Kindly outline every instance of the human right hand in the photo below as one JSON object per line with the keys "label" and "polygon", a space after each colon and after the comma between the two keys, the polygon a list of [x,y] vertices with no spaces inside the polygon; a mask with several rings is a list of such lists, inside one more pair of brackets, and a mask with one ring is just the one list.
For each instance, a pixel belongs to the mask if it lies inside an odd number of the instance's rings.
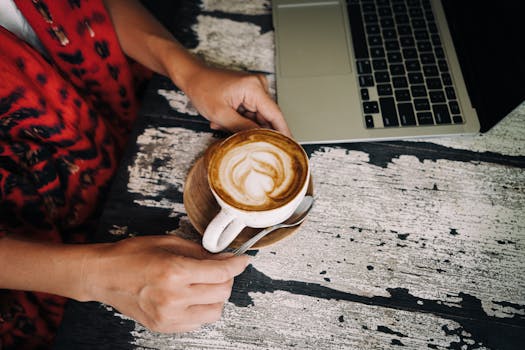
{"label": "human right hand", "polygon": [[92,299],[111,305],[124,315],[129,316],[153,331],[166,333],[190,331],[198,328],[203,324],[217,321],[221,316],[224,303],[229,299],[234,277],[240,274],[248,264],[248,256],[236,257],[222,254],[214,255],[207,252],[198,244],[173,236],[146,236],[130,238],[114,243],[101,245],[96,256],[87,259],[84,263],[82,279],[87,283],[85,287]]}

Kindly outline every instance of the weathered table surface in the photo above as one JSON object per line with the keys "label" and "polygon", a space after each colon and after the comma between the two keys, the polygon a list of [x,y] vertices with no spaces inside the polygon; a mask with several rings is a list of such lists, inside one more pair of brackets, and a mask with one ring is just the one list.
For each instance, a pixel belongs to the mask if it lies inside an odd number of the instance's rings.
{"label": "weathered table surface", "polygon": [[[488,133],[471,137],[305,146],[311,160],[316,202],[308,219],[296,233],[272,246],[256,252],[248,269],[236,279],[232,296],[225,308],[222,320],[197,331],[183,334],[154,334],[108,306],[97,303],[70,302],[55,345],[56,349],[385,349],[403,347],[413,349],[523,349],[525,344],[525,109],[524,102]],[[190,224],[182,202],[185,179],[192,165],[219,135],[213,134],[185,97],[164,78],[156,77],[148,89],[143,112],[105,209],[96,241],[109,241],[140,234],[174,234],[196,240],[200,237]],[[202,6],[185,8],[193,16],[194,24],[187,38],[193,51],[211,63],[266,73],[273,79],[273,41],[268,1],[203,1]]]}

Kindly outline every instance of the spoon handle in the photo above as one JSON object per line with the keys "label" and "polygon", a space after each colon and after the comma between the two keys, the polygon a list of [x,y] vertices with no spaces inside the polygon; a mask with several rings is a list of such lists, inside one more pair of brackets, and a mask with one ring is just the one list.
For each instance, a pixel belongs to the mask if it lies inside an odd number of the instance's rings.
{"label": "spoon handle", "polygon": [[273,231],[278,228],[282,227],[282,225],[274,225],[263,230],[258,233],[243,244],[240,247],[233,251],[234,255],[238,256],[243,254],[257,242],[265,236]]}

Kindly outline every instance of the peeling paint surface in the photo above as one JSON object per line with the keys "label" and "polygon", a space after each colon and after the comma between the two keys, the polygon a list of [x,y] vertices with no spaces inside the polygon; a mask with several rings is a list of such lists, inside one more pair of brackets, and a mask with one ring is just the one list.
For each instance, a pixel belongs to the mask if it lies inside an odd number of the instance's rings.
{"label": "peeling paint surface", "polygon": [[[316,202],[307,220],[297,232],[276,244],[253,253],[252,264],[237,279],[221,320],[196,331],[183,334],[160,334],[151,332],[110,307],[97,304],[73,303],[66,317],[75,337],[65,348],[90,348],[92,339],[83,339],[82,331],[89,328],[94,340],[115,333],[121,349],[397,349],[521,349],[525,344],[525,102],[487,133],[474,136],[331,145],[310,145],[305,147],[310,157]],[[218,137],[208,129],[191,125],[197,112],[182,92],[169,88],[162,80],[150,88],[173,119],[147,116],[139,127],[136,143],[113,190],[114,205],[106,211],[100,231],[112,238],[145,233],[172,234],[196,241],[201,239],[189,221],[182,200],[186,176],[195,162]],[[275,90],[270,1],[245,1],[203,0],[192,29],[198,44],[192,51],[213,64],[265,73],[269,79],[272,94]]]}

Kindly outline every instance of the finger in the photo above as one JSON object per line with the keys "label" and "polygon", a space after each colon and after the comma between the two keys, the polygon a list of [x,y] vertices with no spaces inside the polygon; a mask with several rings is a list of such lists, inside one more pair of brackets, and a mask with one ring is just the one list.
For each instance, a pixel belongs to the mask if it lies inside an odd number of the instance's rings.
{"label": "finger", "polygon": [[185,267],[188,271],[192,271],[191,275],[188,281],[188,284],[210,284],[223,283],[228,281],[243,272],[248,264],[249,260],[248,256],[235,256],[230,258],[219,260],[198,260],[189,258],[185,259]]}
{"label": "finger", "polygon": [[221,303],[217,303],[204,305],[205,304],[197,305],[192,305],[187,308],[185,314],[185,323],[193,324],[197,324],[212,323],[217,321],[221,318],[224,305],[222,301]]}
{"label": "finger", "polygon": [[264,128],[272,128],[272,126],[265,120],[263,116],[258,113],[256,113],[256,119],[259,125],[260,125]]}
{"label": "finger", "polygon": [[227,301],[230,297],[234,280],[233,278],[227,282],[216,284],[195,284],[188,286],[189,297],[188,298],[188,304],[192,305],[203,304],[211,304],[223,302]]}
{"label": "finger", "polygon": [[267,91],[265,92],[269,93],[269,85],[268,80],[266,76],[267,75],[260,74],[258,74],[256,75],[259,81],[263,87],[264,91]]}
{"label": "finger", "polygon": [[212,122],[210,122],[210,128],[214,130],[221,130],[223,129],[219,124]]}
{"label": "finger", "polygon": [[250,106],[249,104],[245,103],[247,109],[252,110],[256,110],[259,117],[263,119],[272,126],[273,129],[279,131],[287,136],[292,136],[291,132],[287,124],[281,111],[275,102],[267,93],[257,95],[257,99],[255,102],[255,106]]}
{"label": "finger", "polygon": [[161,246],[165,249],[174,254],[197,259],[209,259],[214,256],[206,250],[199,244],[195,242],[172,235],[167,235],[158,237],[161,241]]}

